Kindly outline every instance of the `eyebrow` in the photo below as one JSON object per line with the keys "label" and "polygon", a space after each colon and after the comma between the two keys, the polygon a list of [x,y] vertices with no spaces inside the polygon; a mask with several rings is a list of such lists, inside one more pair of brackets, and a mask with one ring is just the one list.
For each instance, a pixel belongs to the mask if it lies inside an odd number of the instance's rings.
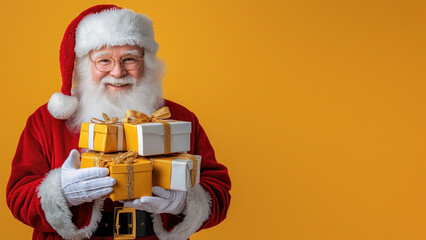
{"label": "eyebrow", "polygon": [[140,56],[140,51],[136,49],[134,50],[130,50],[125,52],[124,54],[127,55],[136,55]]}
{"label": "eyebrow", "polygon": [[[140,51],[136,49],[135,50],[131,50],[124,52],[124,55],[135,55],[140,56]],[[109,55],[109,53],[107,52],[95,52],[92,57],[95,59],[101,56]]]}
{"label": "eyebrow", "polygon": [[108,55],[110,53],[104,52],[97,52],[93,53],[93,56],[91,56],[95,59],[100,56]]}

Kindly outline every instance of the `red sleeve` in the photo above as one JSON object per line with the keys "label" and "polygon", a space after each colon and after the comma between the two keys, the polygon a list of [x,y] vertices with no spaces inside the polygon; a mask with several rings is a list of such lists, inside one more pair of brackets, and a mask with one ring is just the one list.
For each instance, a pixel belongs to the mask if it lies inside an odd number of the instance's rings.
{"label": "red sleeve", "polygon": [[231,182],[229,177],[227,168],[216,161],[214,150],[210,143],[204,130],[199,123],[197,118],[195,116],[195,137],[194,154],[202,156],[201,165],[200,183],[205,190],[209,192],[212,198],[211,215],[209,219],[202,225],[201,229],[211,227],[218,224],[226,218],[227,211],[229,207],[231,197],[229,192],[231,188]]}
{"label": "red sleeve", "polygon": [[[191,144],[191,149],[189,153],[191,154],[202,155],[201,164],[200,183],[204,190],[206,190],[211,196],[211,215],[203,224],[200,229],[211,227],[218,224],[226,218],[227,211],[229,207],[231,197],[229,192],[231,188],[231,183],[227,168],[223,165],[217,162],[216,159],[214,150],[205,132],[194,113],[182,106],[169,100],[166,100],[166,105],[170,108],[172,115],[172,119],[185,121],[189,121],[192,123]],[[175,223],[179,221],[176,219]]]}
{"label": "red sleeve", "polygon": [[41,135],[40,128],[44,123],[33,114],[28,120],[26,126],[22,132],[14,158],[12,164],[11,173],[7,187],[7,203],[15,218],[39,231],[48,232],[55,232],[46,220],[36,190],[42,181],[46,173],[50,172],[50,164],[46,156],[47,149],[43,147],[45,144],[41,139]]}

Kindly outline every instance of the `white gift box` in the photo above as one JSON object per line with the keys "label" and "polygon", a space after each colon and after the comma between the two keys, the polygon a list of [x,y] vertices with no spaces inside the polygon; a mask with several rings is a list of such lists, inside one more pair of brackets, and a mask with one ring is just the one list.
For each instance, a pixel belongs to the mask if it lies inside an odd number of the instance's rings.
{"label": "white gift box", "polygon": [[[164,127],[162,123],[145,123],[143,124],[124,124],[126,143],[127,151],[134,150],[141,156],[148,156],[165,154],[164,149]],[[170,123],[171,131],[171,153],[186,152],[190,150],[190,144],[191,122],[179,121],[166,121]]]}
{"label": "white gift box", "polygon": [[[153,186],[159,186],[166,189],[174,190],[187,191],[200,182],[200,176],[201,156],[197,155],[194,155],[198,161],[194,164],[193,160],[185,159],[177,157],[169,157],[153,158],[149,159],[153,162],[153,173],[152,171],[153,183],[152,181]],[[192,174],[195,174],[194,178],[195,182],[193,184],[192,178]]]}

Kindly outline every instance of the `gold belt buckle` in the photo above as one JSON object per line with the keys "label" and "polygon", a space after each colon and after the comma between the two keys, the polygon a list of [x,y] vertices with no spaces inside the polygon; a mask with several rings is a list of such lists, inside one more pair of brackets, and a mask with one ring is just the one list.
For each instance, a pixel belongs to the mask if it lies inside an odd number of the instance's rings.
{"label": "gold belt buckle", "polygon": [[135,239],[136,237],[136,211],[134,208],[122,207],[115,207],[114,210],[114,239],[126,240]]}

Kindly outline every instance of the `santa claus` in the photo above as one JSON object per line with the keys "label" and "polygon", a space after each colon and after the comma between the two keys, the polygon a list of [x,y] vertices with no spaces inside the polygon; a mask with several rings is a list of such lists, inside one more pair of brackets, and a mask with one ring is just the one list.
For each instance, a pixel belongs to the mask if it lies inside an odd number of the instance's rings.
{"label": "santa claus", "polygon": [[149,115],[164,106],[168,106],[173,119],[192,122],[190,154],[202,155],[200,183],[187,192],[168,190],[158,187],[153,187],[153,196],[124,202],[125,205],[139,210],[138,216],[144,221],[137,224],[137,239],[187,239],[196,231],[216,225],[224,219],[230,202],[230,181],[226,167],[216,162],[214,151],[204,131],[195,115],[187,109],[171,101],[163,99],[161,81],[164,71],[164,63],[156,57],[158,45],[154,38],[153,25],[149,18],[128,9],[122,9],[113,5],[99,5],[86,10],[73,20],[66,31],[61,45],[60,56],[62,79],[61,93],[54,93],[48,103],[36,110],[29,118],[21,136],[13,162],[11,174],[7,188],[7,203],[14,216],[24,223],[34,228],[33,239],[113,239],[113,208],[119,206],[123,206],[123,202],[114,202],[105,196],[111,192],[116,180],[108,176],[108,168],[78,168],[80,153],[85,149],[78,149],[79,130],[82,122],[89,122],[92,117],[98,117],[104,112],[111,116],[125,116],[126,109],[134,109]]}

